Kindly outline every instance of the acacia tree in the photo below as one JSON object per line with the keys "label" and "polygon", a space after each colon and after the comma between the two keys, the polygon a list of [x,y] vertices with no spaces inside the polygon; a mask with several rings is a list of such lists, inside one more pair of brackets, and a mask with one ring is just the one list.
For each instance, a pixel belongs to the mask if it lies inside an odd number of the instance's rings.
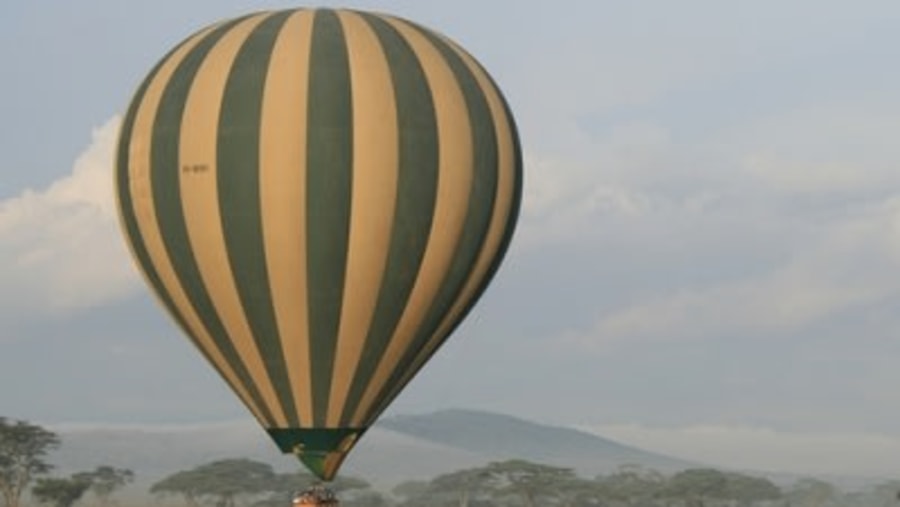
{"label": "acacia tree", "polygon": [[634,464],[625,464],[619,466],[611,475],[596,477],[596,483],[601,495],[614,503],[631,507],[638,506],[652,505],[665,484],[666,479],[659,471]]}
{"label": "acacia tree", "polygon": [[768,480],[763,478],[754,477],[732,472],[725,472],[709,468],[697,468],[680,471],[671,477],[665,487],[663,493],[667,498],[680,499],[690,507],[704,507],[711,504],[720,504],[724,503],[748,506],[758,502],[774,500],[783,497],[780,489]]}
{"label": "acacia tree", "polygon": [[226,459],[209,463],[187,471],[178,472],[163,479],[152,486],[150,492],[158,494],[181,494],[190,505],[195,506],[201,498],[207,497],[213,499],[217,507],[235,507],[235,497],[242,495],[252,495],[270,491],[275,474],[270,465],[247,459]]}
{"label": "acacia tree", "polygon": [[663,495],[669,498],[676,498],[681,500],[689,507],[705,507],[709,502],[724,499],[727,488],[727,479],[725,474],[718,470],[710,468],[697,468],[680,471],[671,477],[665,487]]}
{"label": "acacia tree", "polygon": [[21,496],[33,479],[50,471],[53,467],[44,460],[48,453],[59,446],[60,442],[59,438],[56,434],[41,427],[24,421],[10,421],[4,417],[0,417],[0,491],[4,499],[6,507],[18,507]]}
{"label": "acacia tree", "polygon": [[39,478],[36,484],[32,489],[32,495],[41,502],[50,504],[56,507],[71,507],[75,502],[81,498],[84,494],[92,485],[90,473],[79,473],[73,475],[68,478]]}
{"label": "acacia tree", "polygon": [[90,481],[90,489],[97,498],[102,506],[109,506],[109,498],[113,492],[123,487],[134,480],[134,474],[131,470],[113,467],[104,465],[105,466],[98,466],[94,471],[86,473],[89,477]]}
{"label": "acacia tree", "polygon": [[189,506],[195,507],[199,505],[198,501],[201,494],[202,487],[196,473],[196,469],[192,470],[180,471],[166,477],[152,485],[150,489],[150,493],[162,496],[169,495],[181,495]]}
{"label": "acacia tree", "polygon": [[552,499],[558,501],[565,501],[566,487],[578,477],[572,469],[540,464],[522,460],[506,460],[508,461],[490,463],[485,470],[497,487],[497,495],[504,495],[511,494],[520,496],[525,507],[536,507],[539,498]]}
{"label": "acacia tree", "polygon": [[435,478],[428,484],[427,488],[409,501],[414,505],[428,505],[433,499],[439,502],[443,499],[455,498],[458,507],[469,507],[473,504],[493,495],[496,491],[496,480],[487,467],[476,467],[443,474]]}
{"label": "acacia tree", "polygon": [[595,480],[587,479],[580,477],[576,477],[566,481],[559,489],[559,493],[560,507],[598,507],[606,504],[609,499],[608,492],[602,483]]}

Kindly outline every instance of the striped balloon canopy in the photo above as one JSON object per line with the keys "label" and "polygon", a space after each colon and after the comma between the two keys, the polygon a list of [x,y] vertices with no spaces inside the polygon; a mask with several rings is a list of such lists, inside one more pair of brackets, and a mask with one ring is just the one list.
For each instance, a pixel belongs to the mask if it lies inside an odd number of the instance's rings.
{"label": "striped balloon canopy", "polygon": [[330,480],[353,445],[459,324],[490,282],[509,244],[518,214],[522,181],[521,153],[512,115],[499,89],[476,60],[446,36],[393,16],[348,10],[298,9],[253,14],[211,25],[182,41],[155,66],[138,89],[123,122],[116,163],[116,186],[121,223],[135,261],[163,306],[284,452],[294,453],[319,477]]}

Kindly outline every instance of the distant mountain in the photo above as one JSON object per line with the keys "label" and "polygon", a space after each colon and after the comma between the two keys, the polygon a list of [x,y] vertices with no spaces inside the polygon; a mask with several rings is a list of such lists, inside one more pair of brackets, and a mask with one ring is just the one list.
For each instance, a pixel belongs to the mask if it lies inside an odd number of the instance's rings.
{"label": "distant mountain", "polygon": [[[426,480],[449,471],[483,465],[491,461],[516,458],[573,468],[586,477],[608,472],[620,464],[637,464],[663,471],[672,471],[696,465],[689,462],[623,445],[611,440],[568,428],[543,425],[504,415],[466,410],[448,410],[431,414],[398,416],[384,419],[368,432],[348,459],[342,473],[363,477],[380,489],[387,490],[398,483],[410,479]],[[139,481],[132,490],[144,491],[153,483],[169,474],[215,460],[233,457],[245,457],[272,464],[279,471],[297,470],[298,464],[292,457],[280,454],[264,432],[250,420],[237,423],[220,423],[204,425],[123,427],[95,426],[63,426],[51,429],[60,434],[63,445],[51,458],[61,474],[90,469],[103,464],[135,470]]]}
{"label": "distant mountain", "polygon": [[612,440],[574,429],[539,424],[510,416],[485,412],[455,409],[424,415],[397,416],[383,420],[378,424],[382,428],[426,441],[472,452],[491,460],[517,458],[574,468],[586,475],[595,475],[608,472],[623,464],[638,464],[665,472],[674,471],[698,465],[691,462],[621,444]]}

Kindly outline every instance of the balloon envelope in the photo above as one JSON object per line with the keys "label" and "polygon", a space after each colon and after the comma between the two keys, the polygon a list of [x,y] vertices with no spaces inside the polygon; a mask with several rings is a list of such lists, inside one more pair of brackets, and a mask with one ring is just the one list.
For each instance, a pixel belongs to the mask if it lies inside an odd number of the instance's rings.
{"label": "balloon envelope", "polygon": [[125,116],[117,154],[116,187],[122,227],[136,262],[161,303],[284,452],[293,452],[318,476],[330,480],[351,447],[467,314],[494,274],[510,240],[518,212],[521,193],[521,157],[514,121],[503,97],[484,69],[453,41],[420,26],[391,16],[348,10],[297,9],[254,14],[212,25],[183,41],[158,63],[140,86]]}

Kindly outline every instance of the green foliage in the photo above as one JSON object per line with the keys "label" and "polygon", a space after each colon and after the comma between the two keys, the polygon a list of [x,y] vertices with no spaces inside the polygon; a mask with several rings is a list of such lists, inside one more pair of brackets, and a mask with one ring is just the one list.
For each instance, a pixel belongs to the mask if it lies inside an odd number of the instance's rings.
{"label": "green foliage", "polygon": [[103,465],[90,472],[83,473],[90,481],[90,489],[97,498],[102,506],[107,506],[110,502],[110,497],[113,492],[123,487],[134,480],[134,474],[131,470],[127,469],[116,468],[111,466]]}
{"label": "green foliage", "polygon": [[[150,492],[154,494],[181,496],[190,506],[196,506],[204,502],[211,502],[218,507],[235,507],[238,498],[245,498],[252,507],[288,507],[295,492],[305,490],[321,481],[309,473],[276,474],[270,465],[247,459],[227,459],[204,464],[193,469],[174,473],[151,486]],[[341,496],[341,507],[384,507],[387,501],[382,495],[371,490],[368,482],[358,478],[344,476],[336,479],[327,486]]]}
{"label": "green foliage", "polygon": [[32,494],[39,502],[49,504],[55,507],[70,507],[81,498],[89,490],[93,491],[102,505],[108,505],[110,494],[134,479],[133,471],[106,466],[99,466],[93,471],[76,473],[67,478],[38,478],[36,485],[31,489]]}
{"label": "green foliage", "polygon": [[723,472],[713,469],[705,469],[690,469],[679,472],[670,479],[665,489],[665,493],[670,496],[680,497],[681,496],[694,496],[712,498],[726,498],[727,478]]}
{"label": "green foliage", "polygon": [[510,501],[529,507],[534,507],[538,501],[550,503],[565,503],[571,492],[583,492],[576,484],[583,485],[571,469],[539,464],[523,460],[509,460],[490,463],[485,466],[461,470],[441,475],[428,482],[410,482],[399,485],[393,492],[403,498],[402,507],[471,507],[488,506]]}
{"label": "green foliage", "polygon": [[42,503],[50,504],[54,507],[70,507],[83,496],[86,491],[90,488],[92,484],[90,474],[80,473],[82,474],[75,474],[68,478],[40,478],[32,489],[32,495]]}
{"label": "green foliage", "polygon": [[189,505],[197,505],[200,500],[206,498],[213,499],[218,507],[234,507],[236,497],[242,495],[255,495],[269,491],[276,476],[270,465],[247,459],[227,459],[209,463],[187,471],[178,472],[163,479],[152,486],[150,492],[157,494],[173,494],[183,496]]}
{"label": "green foliage", "polygon": [[0,491],[7,507],[18,507],[21,496],[33,479],[38,476],[48,473],[53,467],[45,460],[48,453],[59,446],[60,440],[56,434],[41,427],[24,421],[12,421],[0,416]]}
{"label": "green foliage", "polygon": [[782,493],[779,488],[766,479],[730,472],[725,472],[709,468],[700,468],[681,471],[670,478],[661,492],[664,497],[683,500],[688,505],[705,505],[710,502],[719,503],[737,502],[742,505],[750,505],[754,503],[777,499],[782,497]]}
{"label": "green foliage", "polygon": [[399,496],[403,497],[401,507],[469,507],[484,503],[492,497],[496,491],[496,481],[486,466],[468,469],[460,470],[438,476],[428,482],[420,481],[410,481],[397,486],[393,491]]}
{"label": "green foliage", "polygon": [[394,489],[394,494],[402,498],[401,507],[680,507],[719,507],[760,506],[771,507],[771,502],[782,498],[782,492],[767,479],[710,469],[686,470],[668,477],[657,471],[634,465],[621,466],[614,473],[591,480],[580,477],[571,469],[521,460],[508,460],[440,475],[428,482],[416,481],[401,484]]}
{"label": "green foliage", "polygon": [[[884,507],[900,503],[900,481],[889,481],[858,492],[844,493],[831,484],[817,479],[801,479],[784,491],[765,478],[709,468],[687,469],[669,476],[637,465],[620,466],[614,473],[589,479],[578,476],[572,469],[522,460],[505,460],[443,474],[428,481],[409,481],[398,485],[391,491],[398,502],[375,491],[364,479],[342,476],[328,485],[340,498],[340,507]],[[19,507],[19,498],[30,484],[33,498],[52,507],[73,507],[91,491],[101,507],[109,506],[111,494],[134,480],[133,471],[105,465],[64,478],[42,477],[53,468],[45,457],[61,443],[54,433],[23,421],[10,421],[0,416],[0,507]],[[293,494],[320,482],[308,473],[276,474],[270,465],[246,459],[227,459],[212,462],[172,474],[153,485],[150,490],[153,494],[181,496],[189,506],[236,507],[238,500],[254,507],[290,507]]]}
{"label": "green foliage", "polygon": [[666,483],[666,478],[657,471],[636,465],[630,464],[620,466],[615,472],[607,476],[601,476],[596,479],[597,485],[595,496],[619,504],[634,506],[651,505],[659,496]]}
{"label": "green foliage", "polygon": [[490,463],[486,468],[486,472],[496,486],[496,496],[511,495],[518,495],[525,507],[536,507],[537,501],[548,502],[558,502],[564,495],[569,484],[577,478],[572,469],[540,464],[522,460],[506,460],[508,461]]}
{"label": "green foliage", "polygon": [[777,486],[767,479],[735,473],[728,473],[726,476],[725,498],[729,500],[735,500],[743,504],[771,500],[775,500],[783,497],[783,493]]}

